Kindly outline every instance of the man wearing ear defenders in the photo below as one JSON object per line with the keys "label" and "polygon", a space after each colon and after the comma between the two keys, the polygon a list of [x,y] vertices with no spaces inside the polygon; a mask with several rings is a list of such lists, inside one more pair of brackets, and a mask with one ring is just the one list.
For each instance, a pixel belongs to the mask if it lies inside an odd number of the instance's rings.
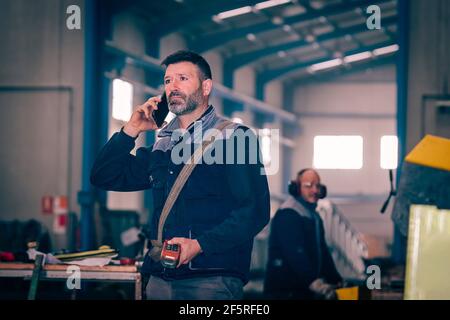
{"label": "man wearing ear defenders", "polygon": [[303,169],[298,173],[295,181],[291,181],[289,188],[290,197],[284,202],[276,213],[272,221],[269,242],[269,254],[264,287],[264,291],[268,298],[275,299],[336,299],[335,289],[342,279],[336,269],[325,240],[323,223],[316,210],[318,200],[326,196],[326,187],[320,183],[320,177],[314,169]]}

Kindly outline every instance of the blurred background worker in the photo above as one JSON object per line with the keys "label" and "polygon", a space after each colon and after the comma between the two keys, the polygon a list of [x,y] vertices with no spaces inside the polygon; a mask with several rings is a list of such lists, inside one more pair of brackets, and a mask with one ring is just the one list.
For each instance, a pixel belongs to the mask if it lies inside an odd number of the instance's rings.
{"label": "blurred background worker", "polygon": [[303,169],[297,175],[296,180],[291,182],[289,189],[290,196],[281,206],[272,220],[269,242],[269,255],[264,288],[267,297],[273,299],[336,299],[335,290],[342,279],[336,269],[325,240],[323,223],[316,209],[318,200],[326,196],[326,187],[320,184],[320,178],[317,172],[311,169]]}

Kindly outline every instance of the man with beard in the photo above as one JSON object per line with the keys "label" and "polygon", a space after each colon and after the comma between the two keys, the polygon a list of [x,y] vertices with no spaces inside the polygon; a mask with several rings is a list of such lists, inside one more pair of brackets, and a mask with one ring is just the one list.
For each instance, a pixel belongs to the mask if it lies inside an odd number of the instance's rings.
{"label": "man with beard", "polygon": [[[151,239],[158,239],[158,230],[162,230],[162,240],[167,240],[170,245],[178,245],[180,249],[179,261],[175,268],[164,267],[158,259],[158,247],[155,243],[145,258],[142,273],[151,274],[146,289],[147,299],[241,299],[243,292],[243,286],[248,280],[251,252],[255,235],[268,223],[270,207],[269,193],[266,176],[262,174],[264,168],[259,160],[256,164],[217,163],[207,164],[203,162],[197,164],[178,195],[163,227],[159,226],[161,214],[174,184],[185,164],[174,161],[174,147],[187,141],[194,150],[196,139],[184,139],[188,135],[192,136],[200,123],[203,134],[209,129],[224,130],[224,124],[236,132],[240,129],[248,134],[248,128],[232,123],[217,115],[213,106],[208,103],[212,87],[212,79],[210,67],[204,58],[190,51],[179,51],[165,58],[162,65],[166,66],[164,84],[169,110],[177,116],[160,130],[157,141],[151,148],[139,148],[135,156],[129,153],[135,147],[135,140],[140,133],[157,128],[151,112],[157,108],[160,97],[153,97],[137,108],[120,132],[115,133],[102,149],[95,162],[91,172],[91,183],[99,188],[116,191],[134,191],[152,188],[154,205],[150,225]],[[252,149],[245,145],[245,150],[233,150],[234,154],[244,152],[247,158]],[[173,137],[182,130],[183,134],[179,139]],[[215,142],[226,144],[226,137]]]}

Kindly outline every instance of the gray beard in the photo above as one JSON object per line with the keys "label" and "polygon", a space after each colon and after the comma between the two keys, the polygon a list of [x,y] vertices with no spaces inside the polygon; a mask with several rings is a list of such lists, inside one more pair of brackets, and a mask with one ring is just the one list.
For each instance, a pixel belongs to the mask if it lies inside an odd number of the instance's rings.
{"label": "gray beard", "polygon": [[169,103],[168,105],[169,111],[176,115],[177,116],[185,115],[193,112],[198,107],[202,100],[202,90],[200,87],[199,89],[187,98],[187,102],[185,103],[170,103],[170,99],[169,98]]}
{"label": "gray beard", "polygon": [[188,114],[192,112],[196,109],[198,105],[195,101],[191,101],[191,99],[188,99],[187,103],[179,104],[173,104],[169,103],[169,111],[173,113],[177,116]]}

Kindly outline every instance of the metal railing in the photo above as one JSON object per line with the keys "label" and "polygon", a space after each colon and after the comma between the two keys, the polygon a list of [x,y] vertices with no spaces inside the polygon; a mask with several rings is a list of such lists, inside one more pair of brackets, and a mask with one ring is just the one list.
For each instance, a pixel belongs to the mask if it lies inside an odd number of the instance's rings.
{"label": "metal railing", "polygon": [[339,210],[335,204],[328,200],[324,199],[319,202],[317,210],[323,221],[324,225],[326,242],[329,246],[338,269],[344,278],[363,278],[365,274],[365,264],[364,259],[368,258],[368,246],[362,238],[362,234],[355,230],[350,223]]}

